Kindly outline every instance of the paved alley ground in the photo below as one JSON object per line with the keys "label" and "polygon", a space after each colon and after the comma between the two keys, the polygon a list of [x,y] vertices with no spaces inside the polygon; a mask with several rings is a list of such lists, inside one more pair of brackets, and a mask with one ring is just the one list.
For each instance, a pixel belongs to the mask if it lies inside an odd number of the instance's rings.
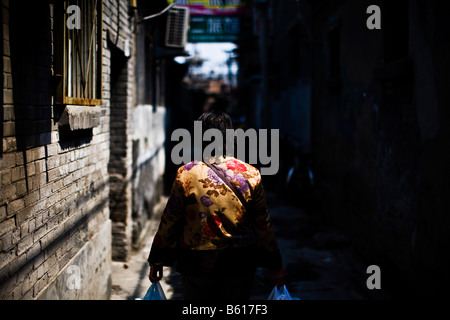
{"label": "paved alley ground", "polygon": [[[389,295],[381,290],[369,290],[366,286],[366,281],[369,275],[365,272],[368,266],[361,262],[352,251],[350,243],[346,236],[336,231],[333,227],[307,214],[300,208],[278,204],[267,194],[274,228],[277,235],[287,273],[286,284],[291,296],[306,300],[350,300],[373,299],[390,299]],[[159,217],[154,217],[151,228],[140,250],[133,252],[128,262],[113,262],[112,287],[112,300],[132,300],[143,296],[150,285],[148,278],[149,269],[147,259],[153,237],[159,223]],[[164,268],[164,277],[161,283],[168,299],[175,300],[183,300],[180,274],[168,268]],[[252,300],[266,300],[272,289],[267,279],[267,272],[263,269],[258,269],[254,281]]]}

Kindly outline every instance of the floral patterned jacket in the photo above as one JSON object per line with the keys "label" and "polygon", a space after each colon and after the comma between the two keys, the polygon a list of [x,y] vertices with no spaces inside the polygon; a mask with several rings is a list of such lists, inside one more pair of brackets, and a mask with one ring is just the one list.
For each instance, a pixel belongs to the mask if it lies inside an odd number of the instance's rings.
{"label": "floral patterned jacket", "polygon": [[215,162],[232,184],[241,192],[249,204],[253,204],[253,218],[245,211],[244,207],[232,190],[220,179],[218,175],[203,162],[193,161],[179,168],[166,206],[163,212],[158,230],[154,238],[148,261],[151,264],[172,265],[175,258],[176,249],[183,248],[189,250],[218,250],[233,247],[242,247],[254,244],[259,249],[264,261],[261,266],[272,268],[281,268],[281,258],[276,238],[272,228],[264,191],[259,171],[254,167],[233,157],[219,157]]}

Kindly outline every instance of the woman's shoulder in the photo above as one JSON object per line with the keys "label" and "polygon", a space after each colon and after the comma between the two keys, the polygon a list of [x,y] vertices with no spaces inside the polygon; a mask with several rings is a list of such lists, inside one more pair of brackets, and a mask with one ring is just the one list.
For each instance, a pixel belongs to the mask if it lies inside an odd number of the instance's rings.
{"label": "woman's shoulder", "polygon": [[[258,183],[261,178],[260,172],[257,168],[252,165],[234,157],[224,157],[219,160],[215,161],[224,172],[233,173],[234,175],[239,174],[248,179],[252,179],[257,181]],[[179,176],[205,174],[205,171],[202,171],[204,167],[208,168],[205,163],[196,160],[185,164],[183,166],[179,167],[177,172]]]}
{"label": "woman's shoulder", "polygon": [[224,162],[227,168],[236,172],[246,172],[250,174],[259,174],[259,170],[255,167],[250,164],[243,161],[234,157],[226,157],[225,159],[224,157]]}
{"label": "woman's shoulder", "polygon": [[195,170],[194,171],[200,167],[198,166],[202,163],[200,162],[195,160],[185,164],[182,166],[178,168],[177,172],[179,175],[183,173],[184,172],[190,172],[191,170]]}
{"label": "woman's shoulder", "polygon": [[240,176],[244,178],[253,184],[260,182],[261,176],[259,170],[255,167],[250,164],[243,161],[239,159],[232,157],[225,157],[223,164],[227,170],[232,172],[234,176]]}

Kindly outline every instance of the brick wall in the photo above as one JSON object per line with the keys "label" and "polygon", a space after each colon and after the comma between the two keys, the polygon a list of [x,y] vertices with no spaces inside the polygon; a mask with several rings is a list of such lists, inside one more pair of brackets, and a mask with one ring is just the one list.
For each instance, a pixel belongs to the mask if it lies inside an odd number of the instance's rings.
{"label": "brick wall", "polygon": [[110,81],[105,86],[105,92],[110,92],[109,96],[104,98],[109,102],[110,112],[110,159],[108,170],[110,177],[110,205],[112,225],[113,259],[126,261],[129,252],[131,248],[131,186],[130,182],[131,150],[129,137],[130,127],[130,113],[132,106],[132,96],[133,72],[132,74],[133,56],[126,56],[126,39],[130,39],[131,31],[127,21],[128,17],[128,6],[126,1],[104,1],[104,8],[105,17],[104,22],[107,40],[104,49],[111,59],[105,60],[104,68],[110,75]]}
{"label": "brick wall", "polygon": [[[53,6],[43,2],[35,2],[26,10],[20,7],[20,3],[4,0],[1,7],[3,20],[3,77],[4,81],[2,153],[0,160],[1,191],[0,196],[0,299],[73,298],[105,298],[109,296],[111,241],[110,236],[108,174],[107,169],[109,158],[109,124],[107,120],[108,104],[96,107],[102,116],[97,127],[82,133],[78,140],[76,131],[66,140],[62,142],[57,109],[53,104],[52,74],[53,52]],[[81,269],[81,289],[67,290],[66,281],[70,275],[68,266],[75,266]],[[27,21],[32,27],[23,29],[22,22]],[[90,254],[94,245],[96,255]]]}
{"label": "brick wall", "polygon": [[[112,256],[114,260],[126,261],[133,246],[136,247],[148,228],[148,222],[155,208],[159,208],[158,203],[161,195],[162,175],[165,167],[160,165],[164,162],[162,146],[164,142],[164,108],[154,108],[150,105],[137,105],[136,93],[137,69],[145,69],[151,50],[146,47],[138,59],[135,47],[136,35],[144,37],[145,35],[136,31],[140,26],[130,26],[127,21],[131,15],[128,11],[128,1],[119,1],[120,10],[118,10],[117,1],[104,1],[105,25],[108,40],[105,48],[105,53],[110,58],[104,67],[110,74],[110,82],[104,84],[104,88],[111,94],[106,100],[110,108],[110,159],[108,170],[110,177],[110,206],[112,225],[112,239],[113,243]],[[146,84],[139,83],[142,89]],[[132,28],[137,32],[132,34]],[[128,53],[126,47],[131,48]]]}
{"label": "brick wall", "polygon": [[[126,261],[133,246],[137,246],[149,227],[149,219],[155,211],[161,209],[162,177],[164,170],[164,106],[136,105],[136,86],[135,69],[142,67],[136,64],[134,17],[130,12],[128,1],[103,0],[102,61],[102,105],[93,107],[83,106],[63,106],[54,104],[55,80],[52,76],[56,55],[55,37],[60,36],[55,19],[64,13],[49,3],[35,2],[24,11],[20,3],[2,0],[3,52],[3,73],[2,140],[0,159],[0,299],[108,299],[111,287],[111,258]],[[80,287],[74,286],[74,276],[80,280]],[[23,28],[23,20],[34,28]],[[148,60],[145,55],[150,51],[144,51],[141,62]],[[161,95],[165,88],[158,86]]]}

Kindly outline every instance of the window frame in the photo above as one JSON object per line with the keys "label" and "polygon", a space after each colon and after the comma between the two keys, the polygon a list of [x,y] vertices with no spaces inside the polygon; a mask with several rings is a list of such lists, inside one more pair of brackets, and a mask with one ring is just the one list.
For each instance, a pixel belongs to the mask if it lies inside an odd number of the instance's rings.
{"label": "window frame", "polygon": [[[70,1],[55,2],[54,35],[55,55],[54,74],[58,81],[56,89],[55,98],[55,104],[93,106],[102,105],[102,71],[103,65],[102,61],[103,51],[103,0]],[[96,54],[91,57],[91,61],[95,61],[96,66],[95,68],[96,76],[95,83],[90,84],[91,88],[89,88],[90,92],[95,96],[91,97],[83,97],[74,95],[68,97],[68,87],[71,81],[80,81],[74,78],[69,79],[69,41],[68,39],[70,30],[66,27],[66,21],[70,15],[67,12],[67,7],[74,4],[81,7],[81,15],[86,12],[86,8],[80,6],[80,2],[87,3],[94,8],[95,4],[96,1],[96,15],[97,31],[95,35],[97,48],[94,47],[93,52]],[[89,47],[89,40],[94,40],[89,37],[89,31],[87,32],[88,40],[83,39],[85,45],[82,49]],[[89,61],[90,67],[90,74],[92,71],[92,65]],[[79,32],[83,30],[74,30]],[[85,64],[82,68],[86,68]],[[81,86],[81,82],[77,85]]]}

